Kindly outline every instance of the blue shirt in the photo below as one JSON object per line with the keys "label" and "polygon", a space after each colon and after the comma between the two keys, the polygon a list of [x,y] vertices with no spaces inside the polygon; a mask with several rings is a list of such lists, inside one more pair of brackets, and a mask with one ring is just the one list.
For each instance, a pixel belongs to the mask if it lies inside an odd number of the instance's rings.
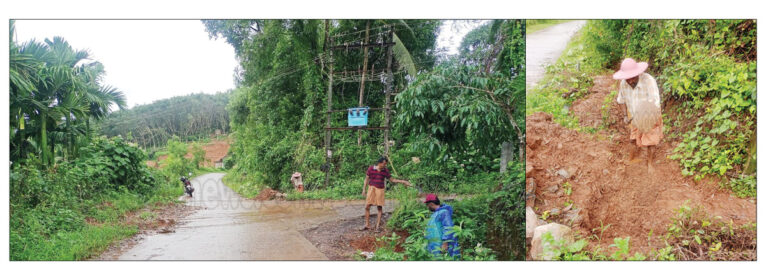
{"label": "blue shirt", "polygon": [[[452,216],[453,210],[450,205],[442,205],[434,212],[432,214],[427,225],[425,237],[428,241],[427,248],[433,255],[439,255],[447,251],[448,255],[453,257],[460,256],[458,241],[453,232],[453,225]],[[448,242],[448,250],[446,251],[441,251],[441,247],[444,242]]]}

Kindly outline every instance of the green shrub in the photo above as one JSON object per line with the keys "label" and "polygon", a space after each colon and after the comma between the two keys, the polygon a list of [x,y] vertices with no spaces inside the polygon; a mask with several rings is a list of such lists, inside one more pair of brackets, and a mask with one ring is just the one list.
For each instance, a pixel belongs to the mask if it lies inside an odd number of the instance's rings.
{"label": "green shrub", "polygon": [[10,172],[10,256],[11,260],[74,260],[85,259],[98,253],[115,241],[136,233],[137,227],[125,224],[124,217],[128,212],[137,210],[149,204],[173,202],[183,192],[174,179],[160,171],[148,169],[145,164],[144,152],[118,138],[94,138],[88,146],[82,148],[80,158],[67,162],[61,162],[52,168],[44,168],[31,159],[15,163]]}
{"label": "green shrub", "polygon": [[[649,72],[657,77],[664,103],[677,102],[684,113],[679,116],[670,116],[674,120],[687,119],[697,117],[695,125],[683,130],[682,139],[671,158],[679,160],[683,175],[694,176],[697,180],[707,175],[721,177],[721,186],[741,188],[751,186],[747,184],[739,184],[725,177],[738,177],[743,166],[750,157],[748,146],[756,131],[756,20],[592,20],[584,27],[583,36],[584,53],[591,64],[611,70],[617,69],[622,58],[627,57],[650,62]],[[750,189],[738,189],[741,195],[753,193]],[[678,121],[664,121],[668,125],[681,125]]]}
{"label": "green shrub", "polygon": [[[524,173],[520,164],[511,163],[508,172],[495,180],[499,189],[493,192],[478,194],[469,197],[456,200],[444,200],[443,202],[452,206],[454,210],[453,218],[454,226],[454,233],[457,237],[462,251],[462,260],[492,260],[497,259],[504,260],[523,259],[525,254],[524,201]],[[435,260],[426,250],[426,240],[424,236],[424,230],[431,213],[420,200],[421,198],[416,190],[404,188],[395,191],[393,196],[399,203],[387,223],[387,227],[405,230],[410,234],[403,244],[406,252],[394,256],[411,260]],[[384,256],[375,259],[391,259],[394,250],[393,246],[381,248]],[[435,259],[448,259],[439,257]],[[378,249],[375,254],[379,254]]]}

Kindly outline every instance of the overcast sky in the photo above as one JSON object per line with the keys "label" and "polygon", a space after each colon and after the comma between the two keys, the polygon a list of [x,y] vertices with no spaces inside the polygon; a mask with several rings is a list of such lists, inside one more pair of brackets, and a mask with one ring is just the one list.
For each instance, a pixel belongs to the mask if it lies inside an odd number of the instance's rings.
{"label": "overcast sky", "polygon": [[[222,92],[234,88],[233,71],[238,66],[233,48],[222,39],[210,40],[204,26],[200,20],[18,20],[15,25],[17,41],[22,42],[35,38],[40,41],[55,36],[62,36],[76,49],[88,49],[94,59],[104,64],[105,69],[104,84],[114,86],[125,93],[129,107],[175,96],[201,92],[206,93]],[[462,21],[445,21],[438,39],[438,47],[447,49],[448,54],[455,54],[463,36],[472,29],[486,21]]]}

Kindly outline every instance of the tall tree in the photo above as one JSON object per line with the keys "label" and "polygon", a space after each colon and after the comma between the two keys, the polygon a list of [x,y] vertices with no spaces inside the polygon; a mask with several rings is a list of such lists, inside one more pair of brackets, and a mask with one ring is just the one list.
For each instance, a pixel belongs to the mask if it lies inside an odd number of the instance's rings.
{"label": "tall tree", "polygon": [[[74,49],[61,36],[47,39],[43,43],[32,40],[19,45],[12,38],[10,42],[11,70],[10,104],[11,108],[11,117],[14,122],[11,126],[12,141],[11,146],[12,160],[24,158],[27,153],[39,154],[43,164],[49,165],[53,162],[58,142],[64,145],[59,152],[62,156],[70,158],[75,156],[78,145],[78,137],[86,135],[89,131],[86,126],[91,118],[101,118],[113,104],[123,107],[125,99],[122,93],[114,89],[103,88],[99,82],[104,69],[100,63],[91,60],[87,51]],[[15,31],[11,21],[11,34]]]}

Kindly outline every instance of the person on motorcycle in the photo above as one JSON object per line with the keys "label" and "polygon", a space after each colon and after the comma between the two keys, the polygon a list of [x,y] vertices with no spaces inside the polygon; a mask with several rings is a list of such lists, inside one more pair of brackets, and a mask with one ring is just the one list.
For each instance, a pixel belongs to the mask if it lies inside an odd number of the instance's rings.
{"label": "person on motorcycle", "polygon": [[185,193],[190,197],[192,197],[192,192],[193,194],[194,189],[192,186],[190,181],[186,178],[182,176],[180,179],[183,183],[184,185]]}

